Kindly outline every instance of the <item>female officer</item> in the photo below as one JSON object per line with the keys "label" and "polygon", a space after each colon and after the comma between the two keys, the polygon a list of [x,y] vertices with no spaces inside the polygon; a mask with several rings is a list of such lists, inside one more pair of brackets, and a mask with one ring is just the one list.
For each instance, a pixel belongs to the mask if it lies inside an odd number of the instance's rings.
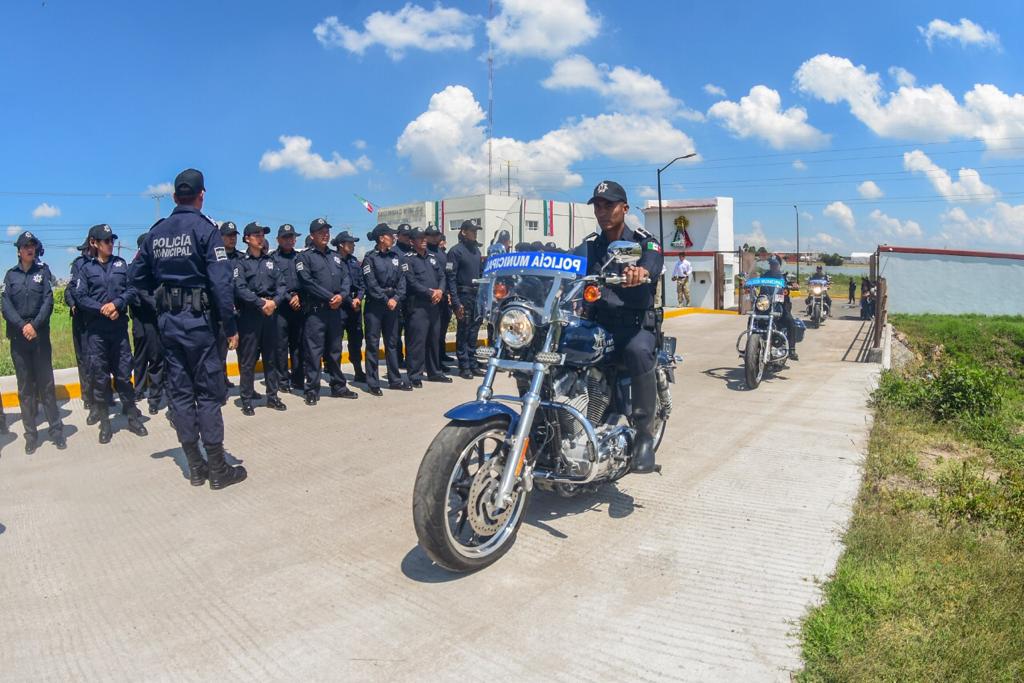
{"label": "female officer", "polygon": [[368,234],[368,238],[376,243],[376,248],[365,256],[363,264],[363,274],[366,287],[364,318],[366,349],[365,371],[369,392],[375,396],[382,396],[378,371],[379,344],[383,335],[388,375],[389,389],[408,391],[413,389],[409,382],[403,381],[398,361],[398,325],[399,309],[406,297],[406,281],[401,256],[393,249],[395,232],[386,223],[380,223]]}
{"label": "female officer", "polygon": [[41,401],[49,426],[49,435],[60,450],[66,447],[66,441],[55,398],[49,323],[53,308],[52,278],[48,267],[37,260],[39,241],[31,232],[22,232],[16,240],[19,262],[6,273],[2,298],[2,314],[7,323],[6,328],[16,373],[25,434],[25,453],[33,454],[38,446],[37,420],[38,406]]}

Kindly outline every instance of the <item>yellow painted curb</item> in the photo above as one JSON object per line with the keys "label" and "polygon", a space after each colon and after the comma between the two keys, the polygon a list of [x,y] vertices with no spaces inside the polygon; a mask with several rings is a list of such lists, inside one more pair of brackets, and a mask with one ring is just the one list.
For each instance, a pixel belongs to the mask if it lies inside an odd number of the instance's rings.
{"label": "yellow painted curb", "polygon": [[667,310],[666,309],[664,317],[667,319],[683,316],[697,314],[735,315],[738,315],[738,312],[733,310],[724,310],[710,309],[695,307]]}

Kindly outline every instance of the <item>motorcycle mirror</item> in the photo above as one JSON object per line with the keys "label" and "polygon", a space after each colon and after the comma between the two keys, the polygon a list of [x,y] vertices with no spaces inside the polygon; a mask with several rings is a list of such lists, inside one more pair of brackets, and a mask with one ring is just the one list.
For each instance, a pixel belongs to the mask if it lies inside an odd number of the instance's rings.
{"label": "motorcycle mirror", "polygon": [[640,244],[632,241],[619,240],[611,243],[608,248],[608,253],[610,260],[616,263],[628,265],[634,264],[639,261],[642,255],[642,248]]}

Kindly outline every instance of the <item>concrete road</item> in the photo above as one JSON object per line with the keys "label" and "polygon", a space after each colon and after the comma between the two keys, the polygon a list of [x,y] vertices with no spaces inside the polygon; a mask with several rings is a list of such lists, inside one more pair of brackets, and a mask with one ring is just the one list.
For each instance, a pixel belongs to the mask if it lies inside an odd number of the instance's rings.
{"label": "concrete road", "polygon": [[836,320],[808,333],[799,362],[752,392],[744,391],[734,343],[744,319],[735,316],[695,315],[668,321],[685,357],[675,388],[676,405],[660,455],[664,476],[634,476],[576,500],[536,493],[514,549],[496,565],[471,576],[452,576],[434,567],[417,546],[411,520],[411,491],[420,456],[443,423],[442,410],[474,395],[470,382],[350,401],[326,399],[313,409],[288,396],[289,412],[246,418],[231,403],[226,411],[229,450],[250,469],[249,481],[221,492],[189,486],[182,473],[183,458],[164,415],[149,421],[150,437],[135,438],[118,418],[113,443],[100,447],[78,401],[66,404],[73,432],[66,452],[47,444],[25,457],[21,438],[4,442],[0,465],[0,676],[5,680],[452,680],[493,676],[505,680],[785,680],[800,663],[795,624],[818,595],[815,579],[831,572],[839,552],[838,538],[856,493],[868,426],[867,395],[878,367],[854,361],[865,331],[859,322]]}

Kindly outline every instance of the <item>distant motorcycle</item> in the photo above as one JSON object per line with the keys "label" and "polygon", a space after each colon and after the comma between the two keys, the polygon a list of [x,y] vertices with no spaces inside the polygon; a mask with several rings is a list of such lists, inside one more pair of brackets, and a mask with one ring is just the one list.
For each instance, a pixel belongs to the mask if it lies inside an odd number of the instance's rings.
{"label": "distant motorcycle", "polygon": [[823,324],[827,318],[831,314],[827,292],[831,283],[826,279],[811,279],[808,283],[809,296],[808,296],[806,313],[813,326],[816,328]]}
{"label": "distant motorcycle", "polygon": [[[744,370],[746,383],[749,389],[757,389],[767,372],[776,371],[784,367],[790,354],[787,333],[777,325],[777,320],[783,314],[787,285],[783,278],[760,277],[745,281],[744,286],[749,289],[752,303],[747,329],[742,333],[737,341],[737,350],[744,359]],[[798,342],[802,340],[803,323],[797,319]]]}

